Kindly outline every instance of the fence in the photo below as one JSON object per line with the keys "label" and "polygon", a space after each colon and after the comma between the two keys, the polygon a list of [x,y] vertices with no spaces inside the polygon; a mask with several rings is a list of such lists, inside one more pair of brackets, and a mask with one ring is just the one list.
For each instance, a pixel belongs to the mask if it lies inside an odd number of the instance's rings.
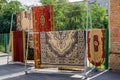
{"label": "fence", "polygon": [[9,33],[0,33],[0,52],[7,52],[9,41]]}

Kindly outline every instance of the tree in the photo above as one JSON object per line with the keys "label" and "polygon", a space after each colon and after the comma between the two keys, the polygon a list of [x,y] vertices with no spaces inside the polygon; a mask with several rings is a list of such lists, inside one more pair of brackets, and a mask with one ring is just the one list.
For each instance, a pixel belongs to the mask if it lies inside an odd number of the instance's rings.
{"label": "tree", "polygon": [[[0,33],[9,33],[10,28],[11,18],[12,13],[19,12],[17,11],[22,11],[23,10],[22,7],[21,3],[17,1],[13,1],[7,2],[6,0],[2,0],[2,2],[0,2],[1,7],[0,10],[1,14],[0,12]],[[15,24],[16,26],[16,18],[14,17],[16,17],[14,14],[13,28],[14,31],[16,27]]]}
{"label": "tree", "polygon": [[63,23],[64,27],[63,29],[61,25],[61,28],[64,30],[71,30],[82,29],[86,28],[85,27],[86,22],[85,24],[86,18],[86,8],[84,4],[76,3],[72,4],[66,4],[66,6],[64,8],[63,12],[62,12],[64,16],[64,18]]}
{"label": "tree", "polygon": [[108,26],[108,21],[107,12],[105,8],[105,7],[100,6],[96,3],[90,5],[91,9],[92,20],[93,28],[104,28]]}
{"label": "tree", "polygon": [[[67,4],[68,0],[41,0],[41,1],[43,5],[46,4],[54,4],[54,14],[55,26],[55,30],[66,30],[81,29],[85,29],[86,25],[86,6],[83,2],[83,4],[79,3],[68,3]],[[94,3],[90,5],[91,9],[90,11],[92,19],[92,27],[95,28],[104,28],[108,26],[108,21],[106,9],[104,7],[100,6],[96,3]],[[90,13],[89,15],[89,27],[90,25]]]}

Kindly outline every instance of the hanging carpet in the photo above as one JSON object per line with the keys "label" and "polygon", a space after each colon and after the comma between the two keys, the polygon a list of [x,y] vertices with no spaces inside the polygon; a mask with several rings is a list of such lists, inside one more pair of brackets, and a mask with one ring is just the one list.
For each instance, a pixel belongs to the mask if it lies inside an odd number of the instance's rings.
{"label": "hanging carpet", "polygon": [[47,32],[45,31],[50,31],[54,30],[54,10],[53,5],[45,5],[43,6],[36,6],[32,7],[33,22],[33,30],[34,32],[38,32],[37,34],[34,34],[34,47],[35,45],[34,50],[34,54],[35,68],[40,68],[40,36],[39,32],[40,32],[44,31]]}
{"label": "hanging carpet", "polygon": [[35,68],[40,68],[40,36],[39,31],[38,33],[34,34],[34,56]]}
{"label": "hanging carpet", "polygon": [[41,61],[40,65],[43,66],[50,67],[50,66],[54,67],[52,66],[59,67],[67,66],[71,67],[69,66],[75,67],[75,66],[83,68],[84,67],[85,51],[85,31],[53,31],[49,32],[41,32],[40,37],[41,50],[41,54],[40,57]]}
{"label": "hanging carpet", "polygon": [[[89,31],[88,34],[88,59],[90,62],[91,63],[96,66],[101,66],[99,65],[103,64],[105,57],[105,49],[104,51],[105,47],[105,30],[97,29],[92,30],[94,31]],[[93,36],[93,40],[92,38]]]}
{"label": "hanging carpet", "polygon": [[25,32],[21,31],[13,31],[12,34],[12,56],[13,62],[25,62]]}
{"label": "hanging carpet", "polygon": [[53,5],[46,5],[42,6],[36,6],[32,7],[33,21],[33,23],[34,27],[33,25],[34,31],[40,32],[43,31],[48,31],[53,30],[54,26],[54,10]]}
{"label": "hanging carpet", "polygon": [[16,15],[17,19],[16,17],[16,23],[17,29],[16,27],[17,31],[28,30],[28,27],[31,31],[33,28],[32,24],[33,26],[32,18],[32,11],[28,10],[27,11],[17,12]]}

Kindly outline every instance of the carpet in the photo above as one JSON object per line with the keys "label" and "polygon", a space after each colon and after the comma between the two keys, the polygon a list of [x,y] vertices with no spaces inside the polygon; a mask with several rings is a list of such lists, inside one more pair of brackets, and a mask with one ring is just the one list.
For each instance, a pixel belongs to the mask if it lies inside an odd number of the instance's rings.
{"label": "carpet", "polygon": [[12,56],[13,62],[25,62],[25,32],[23,31],[13,31],[12,34]]}
{"label": "carpet", "polygon": [[43,6],[36,6],[32,7],[33,19],[33,25],[34,31],[40,32],[43,31],[48,31],[53,30],[54,26],[54,9],[53,5],[45,5]]}
{"label": "carpet", "polygon": [[16,26],[17,26],[16,30],[20,31],[23,30],[27,30],[28,28],[32,30],[33,28],[32,15],[32,11],[28,10],[27,11],[17,12],[16,15],[17,19],[16,17]]}
{"label": "carpet", "polygon": [[[99,65],[103,64],[105,57],[105,49],[104,51],[105,47],[105,30],[97,29],[92,30],[94,31],[89,31],[88,34],[88,59],[90,62],[91,63],[96,66],[101,66]],[[92,33],[93,35],[93,40],[92,37]],[[95,59],[94,58],[96,58],[96,62]]]}
{"label": "carpet", "polygon": [[38,33],[34,34],[34,56],[35,68],[40,68],[40,36],[39,31]]}
{"label": "carpet", "polygon": [[[54,9],[53,5],[45,5],[43,6],[36,6],[32,7],[32,11],[33,21],[33,31],[35,32],[39,32],[46,31],[44,32],[49,31],[53,31],[54,29]],[[35,34],[34,37],[34,43],[35,47],[36,47],[38,48],[34,48],[34,56],[35,64],[35,68],[40,68],[40,64],[39,66],[40,62],[40,57],[39,59],[40,55],[40,35],[39,34]]]}
{"label": "carpet", "polygon": [[77,66],[82,67],[84,66],[85,52],[85,31],[77,31],[71,30],[73,31],[57,31],[45,32],[41,32],[40,36],[41,52],[41,57],[40,55],[41,63],[39,64],[43,65],[48,66],[51,66],[49,65],[58,67],[69,66],[74,66],[72,67]]}

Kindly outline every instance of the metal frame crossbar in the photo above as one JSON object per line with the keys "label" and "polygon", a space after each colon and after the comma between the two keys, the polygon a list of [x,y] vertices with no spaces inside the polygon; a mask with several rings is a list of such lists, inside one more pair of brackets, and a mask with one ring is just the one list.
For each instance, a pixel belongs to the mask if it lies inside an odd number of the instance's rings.
{"label": "metal frame crossbar", "polygon": [[[90,11],[90,7],[89,4],[93,3],[89,1],[92,1],[90,0],[85,0],[81,2],[87,2],[86,3],[87,8],[86,11],[86,44],[85,48],[86,46],[85,55],[84,66],[85,64],[84,69],[84,71],[82,77],[83,80],[85,80],[89,79],[88,76],[88,74],[92,72],[92,71],[96,69],[96,66],[95,66],[91,69],[88,71],[87,70],[87,60],[88,48],[88,44],[87,46],[88,42],[88,28],[89,24],[88,26],[89,20],[89,14],[90,16],[90,27],[92,31],[92,41],[93,42],[94,37],[93,36],[94,35],[93,32],[92,23],[92,19]],[[27,35],[28,35],[27,38],[27,46],[25,60],[25,74],[28,74],[29,69],[28,68],[27,64],[28,50],[28,45],[30,38],[30,34],[37,34],[37,32],[33,32],[31,33],[30,29],[28,26]],[[10,54],[9,56],[10,52],[10,41],[9,39],[9,43],[8,54],[7,63],[9,63],[9,58]],[[14,12],[11,17],[11,23],[10,31],[11,33],[12,29],[13,18]],[[93,50],[94,58],[95,63],[96,61],[96,59],[94,51]],[[31,18],[30,17],[29,22],[29,27],[31,24],[31,20],[30,22]],[[92,46],[94,47],[94,44],[92,43],[93,45]],[[57,5],[61,5],[63,4],[59,4]],[[82,1],[78,1],[80,2]],[[66,4],[65,2],[64,4]]]}

